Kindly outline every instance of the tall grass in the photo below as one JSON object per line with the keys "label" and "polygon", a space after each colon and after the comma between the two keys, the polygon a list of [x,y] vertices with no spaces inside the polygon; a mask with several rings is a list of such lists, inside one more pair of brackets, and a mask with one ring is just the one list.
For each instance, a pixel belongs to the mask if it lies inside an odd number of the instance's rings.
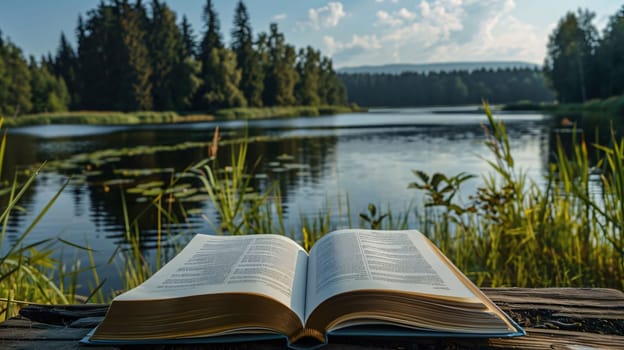
{"label": "tall grass", "polygon": [[[593,166],[588,158],[588,146],[582,138],[576,143],[570,156],[560,143],[557,148],[557,160],[541,183],[530,179],[515,163],[511,146],[503,123],[495,120],[488,106],[484,105],[490,125],[483,127],[490,156],[486,159],[492,171],[482,177],[483,185],[463,203],[459,199],[462,185],[475,176],[462,173],[453,176],[415,171],[417,179],[410,187],[425,191],[427,200],[417,211],[420,230],[429,236],[473,281],[482,286],[508,286],[541,287],[563,286],[576,287],[596,286],[622,288],[624,275],[622,234],[624,206],[624,141],[617,141],[613,134],[612,146],[592,145],[603,159]],[[262,191],[253,187],[253,172],[246,168],[247,142],[233,146],[229,163],[223,166],[218,164],[214,158],[192,168],[192,172],[203,185],[217,214],[210,219],[216,233],[229,235],[275,233],[296,238],[307,251],[326,233],[345,226],[379,229],[408,229],[408,216],[412,214],[411,208],[395,211],[370,204],[357,223],[351,221],[351,209],[348,199],[334,208],[329,205],[314,215],[300,215],[300,228],[286,228],[278,185],[274,184]],[[139,278],[131,277],[138,282],[144,277],[141,272]]]}
{"label": "tall grass", "polygon": [[574,146],[574,153],[568,157],[562,145],[558,145],[557,162],[552,164],[543,185],[531,180],[515,165],[509,141],[502,122],[495,121],[487,104],[485,110],[489,121],[486,144],[492,157],[488,162],[492,171],[483,177],[484,184],[470,197],[471,202],[463,205],[437,200],[441,196],[440,189],[425,186],[422,180],[417,184],[428,193],[427,208],[421,218],[421,229],[464,271],[479,285],[486,286],[550,287],[554,286],[585,287],[594,286],[624,288],[623,212],[624,206],[624,141],[612,136],[613,147],[594,145],[604,156],[594,167],[590,164],[587,145],[582,138]]}
{"label": "tall grass", "polygon": [[289,106],[254,108],[241,107],[217,110],[214,114],[190,113],[170,111],[140,111],[132,112],[110,111],[73,111],[32,114],[5,118],[5,126],[10,127],[57,124],[104,125],[125,125],[199,122],[212,121],[216,119],[250,119],[284,117],[311,116],[354,112],[363,110],[356,105],[348,106]]}
{"label": "tall grass", "polygon": [[[8,237],[7,229],[10,218],[17,210],[25,210],[19,206],[21,199],[36,178],[40,169],[24,178],[16,173],[8,188],[2,191],[4,196],[8,196],[7,205],[0,215],[1,230],[0,235],[0,253],[0,270],[0,319],[6,319],[16,314],[23,303],[69,303],[74,301],[77,280],[75,278],[80,267],[73,265],[69,270],[57,259],[53,257],[58,242],[53,238],[44,239],[32,242],[28,240],[30,233],[48,211],[57,199],[67,184],[63,185],[25,229],[14,237]],[[0,141],[0,179],[2,168],[2,161],[6,147],[6,130]],[[8,249],[3,249],[9,240],[10,240]],[[3,121],[0,117],[0,128]]]}
{"label": "tall grass", "polygon": [[334,106],[327,105],[323,106],[285,106],[254,108],[249,107],[231,108],[219,110],[214,114],[220,119],[253,119],[266,118],[285,117],[308,116],[314,116],[354,112],[362,110],[357,105],[349,106]]}

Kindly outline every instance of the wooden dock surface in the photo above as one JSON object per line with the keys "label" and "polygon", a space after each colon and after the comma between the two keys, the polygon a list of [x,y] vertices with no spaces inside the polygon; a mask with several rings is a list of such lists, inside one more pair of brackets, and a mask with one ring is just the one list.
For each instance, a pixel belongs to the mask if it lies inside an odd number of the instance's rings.
{"label": "wooden dock surface", "polygon": [[[537,289],[512,288],[482,289],[488,296],[526,330],[527,336],[514,338],[477,340],[452,338],[370,339],[339,339],[340,343],[333,342],[323,349],[481,349],[624,349],[624,293],[618,290],[606,289],[553,288]],[[100,322],[107,308],[106,304],[61,306],[29,307],[22,310],[20,316],[0,324],[0,349],[44,349],[101,349],[111,350],[119,347],[90,347],[78,345],[78,341],[92,328]],[[285,342],[272,342],[259,343],[223,344],[149,347],[159,349],[285,349]],[[135,347],[130,349],[144,349],[148,347]]]}

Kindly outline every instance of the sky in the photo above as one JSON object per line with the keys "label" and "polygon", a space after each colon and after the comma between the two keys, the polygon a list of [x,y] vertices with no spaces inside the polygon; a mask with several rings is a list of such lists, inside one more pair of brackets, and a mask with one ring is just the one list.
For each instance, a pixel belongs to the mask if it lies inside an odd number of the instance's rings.
{"label": "sky", "polygon": [[[246,0],[246,4],[254,33],[268,32],[270,23],[277,23],[287,42],[301,48],[309,45],[321,51],[323,55],[331,57],[336,68],[351,66],[402,63],[423,63],[473,61],[523,61],[542,64],[545,56],[548,37],[565,13],[580,8],[592,10],[596,15],[594,23],[601,33],[611,15],[624,5],[624,1],[610,0],[353,0],[331,1],[307,0]],[[86,17],[89,10],[95,8],[101,0],[0,0],[0,30],[4,38],[8,38],[23,50],[25,56],[32,55],[38,57],[57,50],[61,31],[75,44],[75,31],[78,15]],[[199,39],[204,30],[202,15],[205,0],[164,0],[176,13],[179,22],[185,14]],[[224,41],[229,45],[236,0],[213,0],[214,6],[219,18]],[[148,5],[151,0],[142,0]]]}

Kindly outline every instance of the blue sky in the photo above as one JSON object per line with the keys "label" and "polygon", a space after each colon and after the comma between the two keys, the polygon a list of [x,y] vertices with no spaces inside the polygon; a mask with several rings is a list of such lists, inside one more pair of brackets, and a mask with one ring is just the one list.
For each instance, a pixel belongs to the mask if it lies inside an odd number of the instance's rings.
{"label": "blue sky", "polygon": [[[487,60],[516,60],[543,63],[548,37],[564,13],[585,7],[596,13],[595,24],[601,32],[607,21],[624,3],[613,0],[344,0],[340,1],[298,0],[246,0],[254,32],[267,31],[271,22],[277,22],[287,41],[298,48],[311,45],[333,59],[335,67],[397,63],[419,63]],[[79,13],[84,16],[88,10],[96,7],[100,0],[1,0],[0,5],[0,31],[23,50],[25,55],[33,54],[37,57],[56,50],[61,32],[65,33],[71,41],[75,41],[74,31]],[[170,0],[165,2],[177,13],[179,21],[186,14],[198,36],[203,32],[202,9],[206,0]],[[225,40],[229,45],[229,36],[236,0],[213,0]]]}

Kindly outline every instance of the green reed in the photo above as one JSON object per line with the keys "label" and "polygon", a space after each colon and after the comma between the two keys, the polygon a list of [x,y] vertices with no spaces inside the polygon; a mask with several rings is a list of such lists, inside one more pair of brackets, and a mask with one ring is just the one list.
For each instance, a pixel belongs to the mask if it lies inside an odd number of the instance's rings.
{"label": "green reed", "polygon": [[[459,181],[441,191],[439,187],[433,187],[421,178],[414,187],[427,191],[425,211],[420,215],[421,229],[465,272],[478,284],[488,286],[548,287],[557,286],[584,287],[594,286],[624,288],[623,236],[622,210],[624,203],[624,143],[612,134],[612,146],[593,145],[603,156],[594,167],[590,164],[587,145],[582,138],[574,143],[572,155],[567,155],[560,142],[557,149],[557,162],[551,165],[542,185],[528,179],[525,173],[515,165],[510,144],[503,123],[494,120],[489,107],[484,107],[490,124],[486,129],[486,145],[492,157],[488,162],[492,171],[483,177],[483,185],[470,197],[470,203],[462,204],[441,199],[450,192],[459,191],[462,183],[468,179],[459,174]],[[452,183],[448,178],[439,182]]]}
{"label": "green reed", "polygon": [[[67,270],[60,260],[53,257],[58,241],[53,238],[44,239],[32,242],[28,240],[30,234],[58,198],[68,182],[63,185],[23,231],[14,237],[8,237],[7,230],[9,220],[14,213],[26,210],[20,206],[20,200],[33,183],[41,168],[24,176],[23,172],[16,172],[13,178],[1,192],[7,203],[0,216],[0,279],[0,319],[6,319],[15,315],[21,306],[25,303],[68,303],[74,301],[76,285],[74,277],[78,271],[76,265]],[[2,169],[2,162],[6,149],[6,130],[0,141],[0,178]],[[0,117],[0,129],[3,121]],[[5,246],[10,239],[9,247]]]}

